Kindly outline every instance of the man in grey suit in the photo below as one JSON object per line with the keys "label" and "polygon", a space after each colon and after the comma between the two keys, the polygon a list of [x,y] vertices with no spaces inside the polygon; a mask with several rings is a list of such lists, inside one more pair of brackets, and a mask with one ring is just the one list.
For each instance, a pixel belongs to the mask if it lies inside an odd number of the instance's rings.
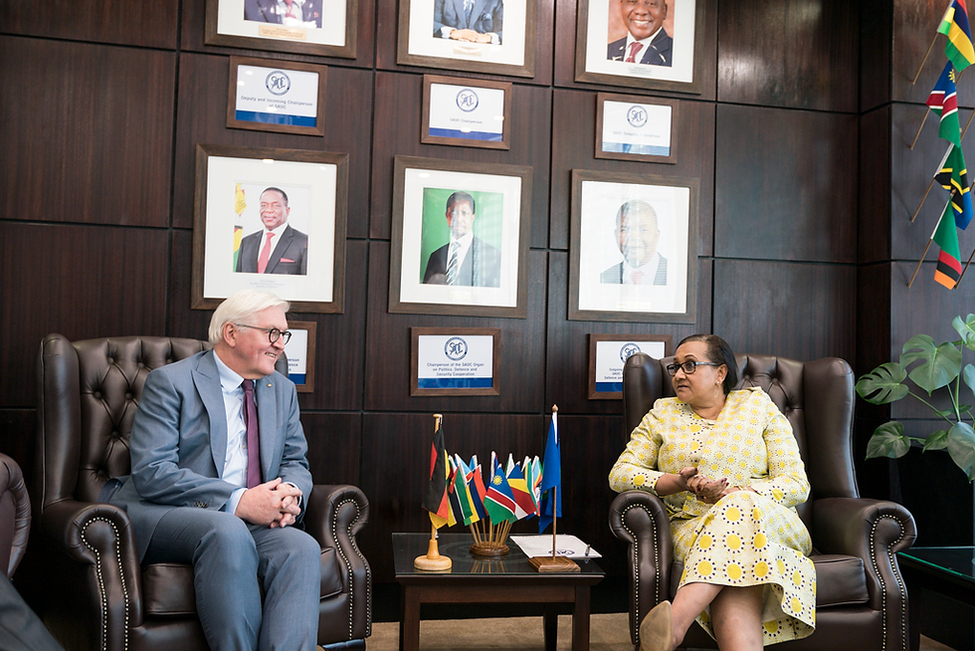
{"label": "man in grey suit", "polygon": [[320,589],[320,546],[310,535],[292,525],[300,521],[313,484],[306,458],[307,444],[300,421],[295,385],[273,369],[290,335],[285,314],[290,304],[270,294],[245,289],[224,301],[213,313],[208,334],[214,349],[153,370],[147,377],[132,427],[130,443],[131,473],[108,500],[128,511],[142,563],[184,563],[193,565],[198,614],[209,646],[215,650],[298,649],[312,651],[316,648]]}
{"label": "man in grey suit", "polygon": [[660,234],[658,226],[656,212],[650,204],[641,200],[631,200],[622,204],[616,214],[616,228],[614,233],[624,260],[604,271],[600,274],[600,282],[606,284],[667,285],[667,260],[658,253],[657,248]]}
{"label": "man in grey suit", "polygon": [[291,227],[287,222],[290,212],[287,194],[279,188],[269,187],[262,192],[260,198],[260,217],[265,228],[243,238],[239,247],[236,265],[236,272],[253,273],[306,275],[308,239],[307,235]]}

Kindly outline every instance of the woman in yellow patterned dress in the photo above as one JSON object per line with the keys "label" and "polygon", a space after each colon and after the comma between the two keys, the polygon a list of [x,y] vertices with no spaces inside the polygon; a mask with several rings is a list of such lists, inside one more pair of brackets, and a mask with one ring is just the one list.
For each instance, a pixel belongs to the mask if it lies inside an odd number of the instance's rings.
{"label": "woman in yellow patterned dress", "polygon": [[684,569],[673,604],[665,600],[652,609],[641,624],[641,648],[645,651],[673,651],[695,620],[717,641],[722,651],[751,651],[773,643],[809,636],[815,628],[815,569],[808,557],[812,540],[794,508],[806,500],[810,487],[791,427],[765,392],[758,388],[731,391],[739,380],[733,352],[724,340],[714,335],[694,335],[683,340],[675,351],[674,363],[668,366],[677,397],[659,399],[631,435],[631,441],[610,472],[610,486],[618,492],[638,488],[658,495],[666,504],[672,527],[675,558],[683,562]]}

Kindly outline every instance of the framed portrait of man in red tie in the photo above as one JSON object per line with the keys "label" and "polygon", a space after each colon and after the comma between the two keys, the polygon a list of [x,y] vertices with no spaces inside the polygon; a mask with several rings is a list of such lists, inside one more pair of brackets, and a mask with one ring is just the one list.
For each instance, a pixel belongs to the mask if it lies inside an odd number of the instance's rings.
{"label": "framed portrait of man in red tie", "polygon": [[314,151],[199,145],[197,152],[197,178],[193,257],[192,307],[204,309],[239,290],[249,288],[271,291],[308,312],[339,312],[343,310],[348,155]]}
{"label": "framed portrait of man in red tie", "polygon": [[576,80],[695,93],[701,93],[702,49],[704,38],[704,0],[582,0],[579,5],[576,40]]}

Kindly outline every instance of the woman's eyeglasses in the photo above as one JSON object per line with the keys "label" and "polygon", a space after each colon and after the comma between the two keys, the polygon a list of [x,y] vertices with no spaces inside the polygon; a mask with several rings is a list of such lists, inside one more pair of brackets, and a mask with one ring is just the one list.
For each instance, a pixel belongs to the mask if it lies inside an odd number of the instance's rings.
{"label": "woman's eyeglasses", "polygon": [[681,369],[687,375],[693,374],[698,366],[720,366],[720,364],[711,362],[701,362],[693,360],[688,360],[680,364],[674,363],[670,364],[665,367],[668,372],[671,376],[675,376],[678,369]]}

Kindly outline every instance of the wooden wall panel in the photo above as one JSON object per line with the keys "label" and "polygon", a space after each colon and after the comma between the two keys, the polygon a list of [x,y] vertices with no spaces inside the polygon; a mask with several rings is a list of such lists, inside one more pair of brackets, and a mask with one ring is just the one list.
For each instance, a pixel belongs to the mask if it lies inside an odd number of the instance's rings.
{"label": "wooden wall panel", "polygon": [[175,48],[177,43],[176,25],[179,0],[155,0],[151,2],[129,2],[125,0],[106,0],[99,2],[0,2],[0,25],[5,33],[74,40],[158,48]]}
{"label": "wooden wall panel", "polygon": [[301,420],[308,445],[308,459],[310,471],[316,484],[344,484],[361,485],[361,445],[362,437],[361,416],[356,413],[335,413],[307,412],[303,410]]}
{"label": "wooden wall panel", "polygon": [[[443,69],[433,67],[427,68],[397,64],[398,31],[400,3],[379,0],[376,18],[377,27],[376,32],[377,65],[378,69],[408,71],[418,73],[461,75],[466,76],[509,80],[513,78],[477,73],[467,73],[450,69],[446,65]],[[534,0],[536,6],[535,53],[535,74],[533,78],[524,77],[517,80],[547,86],[552,84],[553,44],[555,33],[551,28],[554,21],[554,0]],[[432,14],[431,16],[431,35],[432,33]]]}
{"label": "wooden wall panel", "polygon": [[804,112],[719,104],[717,112],[715,189],[715,255],[720,257],[785,260],[852,262],[856,261],[857,169],[857,117],[815,112]]}
{"label": "wooden wall panel", "polygon": [[5,36],[0,41],[0,112],[4,117],[0,130],[0,142],[4,142],[5,160],[1,184],[3,219],[150,226],[165,226],[168,220],[175,62],[173,53]]}
{"label": "wooden wall panel", "polygon": [[392,117],[375,122],[372,164],[372,215],[370,238],[390,239],[394,160],[397,155],[426,157],[443,160],[530,166],[532,170],[532,202],[528,215],[532,220],[530,243],[534,247],[544,247],[548,207],[551,95],[546,89],[515,85],[512,91],[510,150],[505,150],[421,144],[422,75],[378,72],[376,76],[375,89],[376,114]]}
{"label": "wooden wall panel", "polygon": [[567,321],[568,277],[568,255],[564,252],[549,252],[549,280],[547,352],[546,357],[546,405],[558,404],[561,414],[621,414],[621,400],[588,399],[589,365],[589,334],[649,334],[671,336],[670,354],[681,339],[692,334],[710,331],[711,316],[712,260],[702,259],[698,261],[697,320],[695,324],[680,325],[670,324],[575,321]]}
{"label": "wooden wall panel", "polygon": [[571,197],[571,171],[575,169],[696,178],[700,179],[698,254],[710,256],[712,249],[712,232],[715,133],[714,128],[715,107],[711,103],[688,101],[682,101],[678,107],[676,147],[677,164],[669,164],[595,159],[595,141],[597,100],[595,93],[555,89],[554,94],[552,129],[552,187],[549,247],[555,249],[567,249],[569,245],[569,233]]}
{"label": "wooden wall panel", "polygon": [[719,27],[718,74],[718,101],[855,113],[858,107],[858,81],[859,29],[857,5],[852,3],[846,11],[837,10],[835,3],[823,1],[803,2],[782,2],[778,0],[738,0],[722,3]]}
{"label": "wooden wall panel", "polygon": [[369,209],[368,200],[370,123],[360,117],[371,113],[371,73],[331,66],[327,72],[326,133],[323,137],[226,128],[227,91],[230,69],[229,57],[188,53],[180,57],[180,83],[175,162],[173,226],[192,229],[194,214],[196,144],[218,144],[245,147],[266,147],[349,153],[349,178],[348,237],[366,237]]}
{"label": "wooden wall panel", "polygon": [[868,2],[860,2],[860,28],[859,32],[860,48],[860,69],[859,82],[860,112],[868,111],[887,103],[891,95],[891,64],[889,52],[893,37],[893,3],[885,0],[872,0]]}
{"label": "wooden wall panel", "polygon": [[[381,411],[476,412],[538,412],[544,409],[543,400],[544,344],[546,255],[542,252],[532,250],[529,255],[529,279],[521,279],[528,284],[527,319],[519,319],[388,313],[389,246],[386,242],[370,242],[368,316],[364,365],[366,369],[365,409]],[[496,327],[501,329],[501,343],[498,373],[500,396],[436,396],[410,397],[411,371],[410,367],[411,341],[410,328],[416,326],[439,327]]]}
{"label": "wooden wall panel", "polygon": [[856,355],[855,341],[857,281],[856,268],[851,265],[802,264],[718,259],[715,263],[713,332],[725,338],[736,352],[773,354],[805,362],[831,355],[852,361]]}
{"label": "wooden wall panel", "polygon": [[[600,86],[589,83],[576,82],[575,60],[577,48],[577,22],[578,0],[557,0],[555,30],[558,37],[555,41],[555,82],[557,86],[563,86],[596,88]],[[705,16],[703,25],[696,26],[696,38],[703,38],[701,77],[701,94],[668,92],[660,94],[678,97],[711,101],[715,100],[717,71],[718,33],[719,16],[723,15],[725,4],[714,0],[705,0]],[[640,94],[647,92],[620,86],[601,86],[602,89],[614,92],[632,92]],[[614,5],[617,0],[610,0]]]}
{"label": "wooden wall panel", "polygon": [[7,371],[0,374],[0,407],[36,405],[36,358],[40,341],[47,333],[58,332],[72,340],[109,336],[165,334],[166,276],[168,239],[164,231],[146,229],[34,224],[0,221],[0,288],[7,327],[0,330],[0,369]]}
{"label": "wooden wall panel", "polygon": [[892,195],[890,128],[891,106],[886,106],[859,117],[859,167],[857,237],[857,260],[861,263],[870,263],[890,259],[891,243],[891,207],[889,199]]}
{"label": "wooden wall panel", "polygon": [[181,50],[186,51],[232,54],[244,56],[278,56],[292,60],[360,67],[372,67],[374,62],[375,4],[372,0],[356,0],[358,16],[357,37],[357,53],[355,59],[283,54],[264,51],[259,47],[254,49],[246,49],[208,46],[204,44],[205,36],[206,4],[208,0],[182,0],[180,43]]}

